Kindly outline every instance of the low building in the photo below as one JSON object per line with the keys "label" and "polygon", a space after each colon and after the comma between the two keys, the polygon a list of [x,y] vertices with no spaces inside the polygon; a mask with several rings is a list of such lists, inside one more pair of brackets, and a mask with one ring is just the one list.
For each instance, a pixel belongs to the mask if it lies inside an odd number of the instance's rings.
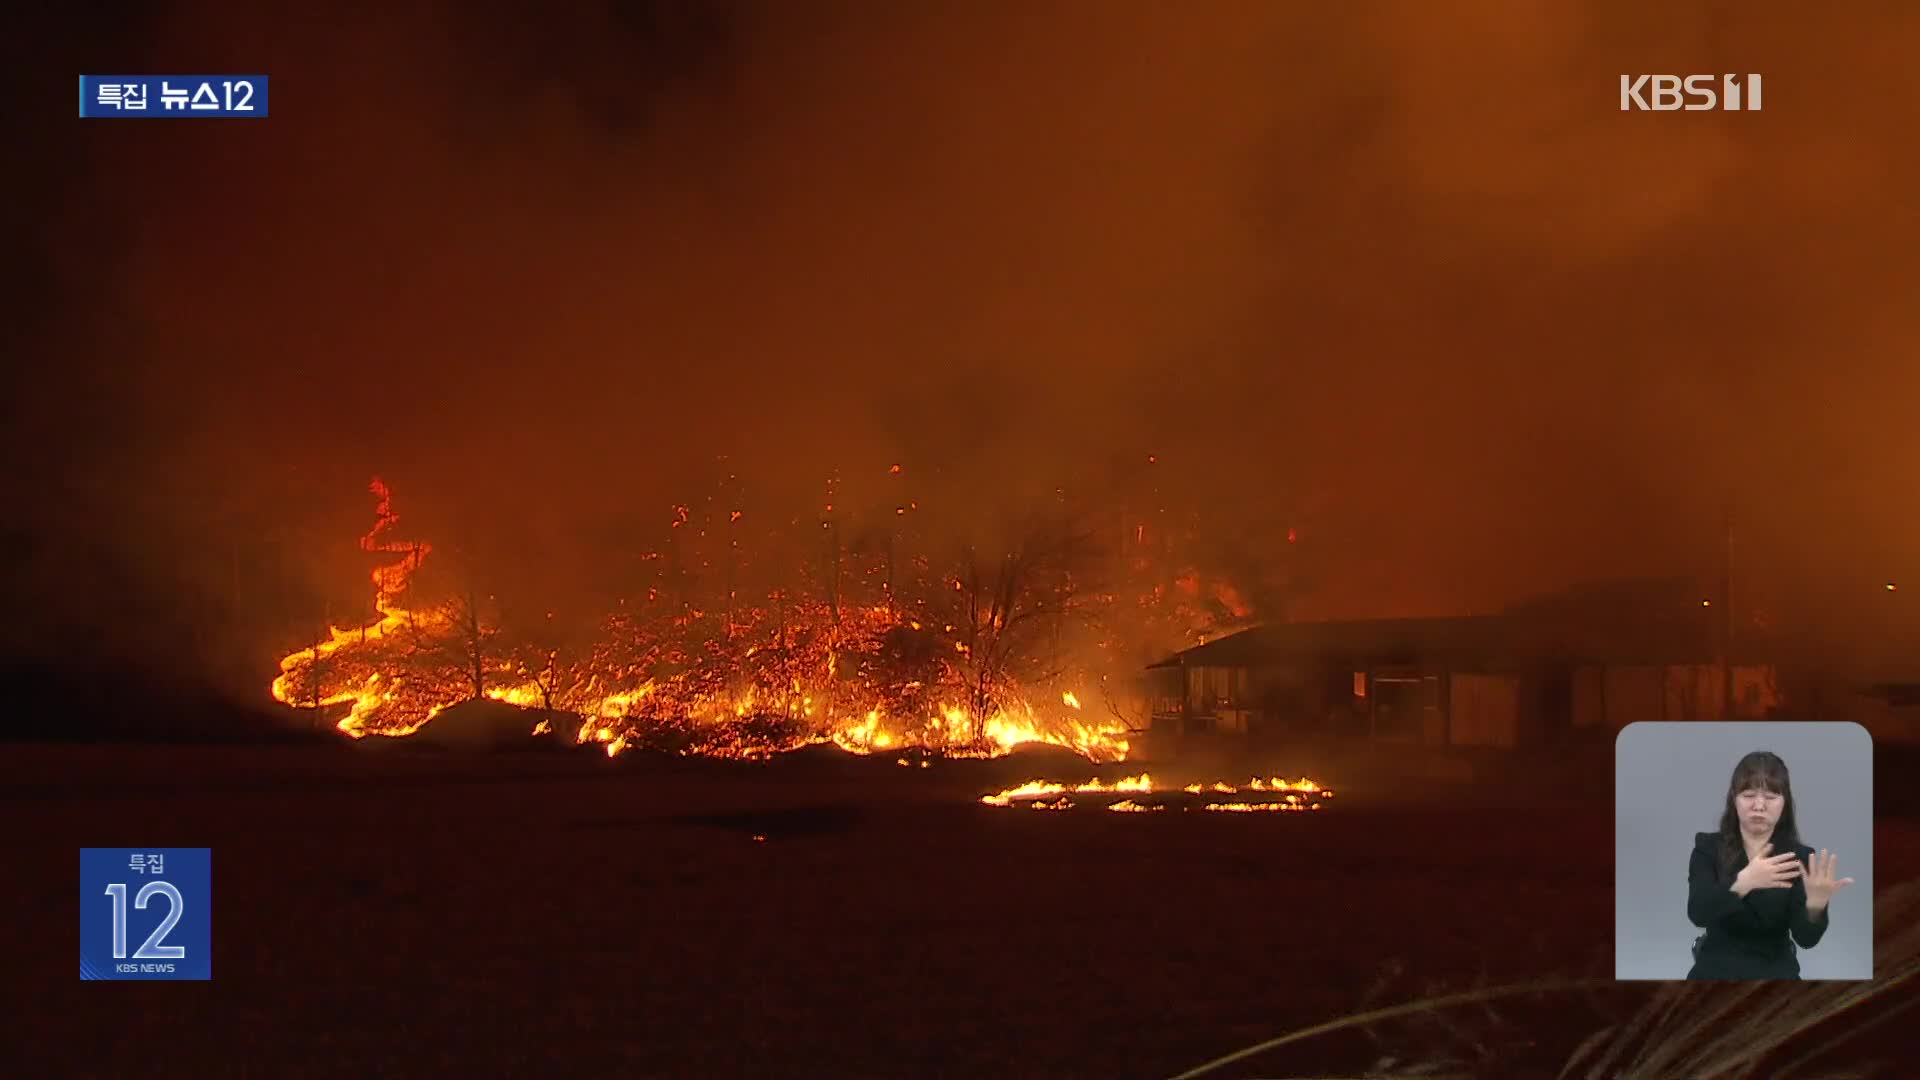
{"label": "low building", "polygon": [[[1620,603],[1618,594],[1570,593],[1498,615],[1280,624],[1252,629],[1177,653],[1147,669],[1154,706],[1137,757],[1175,755],[1192,742],[1242,738],[1255,742],[1305,738],[1352,739],[1416,744],[1513,747],[1610,736],[1632,721],[1766,716],[1780,703],[1775,669],[1753,659],[1761,643],[1738,644],[1733,663],[1722,662],[1724,626],[1696,597],[1673,601],[1671,586],[1656,591],[1665,604]],[[1727,709],[1729,667],[1734,705]]]}

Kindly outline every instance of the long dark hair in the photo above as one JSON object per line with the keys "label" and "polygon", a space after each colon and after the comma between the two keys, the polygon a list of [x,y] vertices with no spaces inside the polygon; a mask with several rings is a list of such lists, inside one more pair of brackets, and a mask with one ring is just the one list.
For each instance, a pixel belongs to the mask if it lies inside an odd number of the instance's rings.
{"label": "long dark hair", "polygon": [[1768,751],[1755,751],[1745,755],[1736,765],[1729,782],[1719,826],[1720,848],[1719,868],[1722,879],[1732,875],[1736,866],[1746,857],[1735,802],[1738,793],[1749,788],[1757,788],[1783,795],[1784,805],[1770,841],[1775,855],[1796,851],[1800,846],[1795,809],[1788,768],[1780,757]]}

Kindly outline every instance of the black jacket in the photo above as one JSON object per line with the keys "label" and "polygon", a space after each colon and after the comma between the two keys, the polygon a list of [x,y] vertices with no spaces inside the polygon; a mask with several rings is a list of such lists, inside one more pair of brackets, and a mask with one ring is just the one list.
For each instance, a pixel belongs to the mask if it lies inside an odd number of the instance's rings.
{"label": "black jacket", "polygon": [[[1695,963],[1686,978],[1706,980],[1749,979],[1799,979],[1800,973],[1795,947],[1812,948],[1826,932],[1831,914],[1831,905],[1816,922],[1808,917],[1804,880],[1796,877],[1788,889],[1752,889],[1743,898],[1730,891],[1735,877],[1749,862],[1743,851],[1729,874],[1719,874],[1719,834],[1698,832],[1690,859],[1688,919],[1705,930],[1695,945]],[[1814,849],[1802,846],[1795,849],[1803,864],[1810,862]]]}

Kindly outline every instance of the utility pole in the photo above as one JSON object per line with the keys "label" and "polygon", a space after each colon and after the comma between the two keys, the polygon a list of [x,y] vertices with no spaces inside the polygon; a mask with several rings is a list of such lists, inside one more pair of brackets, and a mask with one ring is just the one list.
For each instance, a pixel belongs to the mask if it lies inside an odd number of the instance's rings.
{"label": "utility pole", "polygon": [[[907,501],[899,490],[900,484],[896,483],[894,516],[887,535],[885,588],[888,608],[891,613],[898,614],[897,594],[898,580],[896,566],[902,521],[907,510]],[[899,479],[903,472],[902,464],[896,463],[890,467],[889,474]]]}
{"label": "utility pole", "polygon": [[675,504],[675,519],[671,522],[667,545],[667,588],[669,603],[676,616],[686,613],[688,601],[683,585],[681,545],[682,526],[689,520],[687,507]]}
{"label": "utility pole", "polygon": [[828,593],[833,622],[837,631],[840,624],[840,581],[842,565],[842,556],[837,518],[835,511],[837,501],[837,475],[829,477],[826,483],[826,499],[821,523],[829,546],[826,563]]}
{"label": "utility pole", "polygon": [[320,706],[321,648],[323,643],[331,639],[331,597],[323,595],[323,616],[320,633],[316,636],[312,650],[313,662],[310,666],[310,697],[311,707],[317,710]]}
{"label": "utility pole", "polygon": [[230,563],[230,625],[239,623],[246,610],[242,599],[239,545],[239,537],[236,531],[231,538]]}
{"label": "utility pole", "polygon": [[1724,544],[1721,589],[1722,602],[1721,621],[1722,660],[1722,719],[1729,720],[1734,719],[1734,693],[1733,654],[1735,621],[1733,595],[1733,545],[1734,541],[1732,507],[1729,501],[1724,512]]}
{"label": "utility pole", "polygon": [[730,510],[725,535],[726,549],[725,583],[726,636],[729,641],[734,637],[734,605],[736,590],[736,569],[738,542],[736,536],[735,523],[739,520],[740,510]]}
{"label": "utility pole", "polygon": [[829,552],[828,559],[828,590],[833,621],[836,627],[840,624],[840,589],[842,569],[842,554],[840,545],[837,519],[829,518],[823,523],[828,535]]}

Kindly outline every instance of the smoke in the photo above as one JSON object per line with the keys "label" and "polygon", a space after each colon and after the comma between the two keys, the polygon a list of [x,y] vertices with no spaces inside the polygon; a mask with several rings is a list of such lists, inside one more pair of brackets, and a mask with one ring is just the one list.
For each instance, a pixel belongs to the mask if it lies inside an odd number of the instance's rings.
{"label": "smoke", "polygon": [[[259,123],[42,126],[50,160],[70,166],[35,237],[48,274],[19,396],[37,402],[20,444],[66,448],[16,532],[75,576],[110,560],[164,598],[240,575],[204,552],[241,539],[258,564],[296,567],[315,591],[355,579],[369,475],[392,481],[403,516],[434,540],[507,534],[546,568],[584,568],[732,481],[772,514],[816,513],[830,480],[885,501],[888,465],[904,462],[921,497],[957,518],[1009,515],[1062,487],[1094,491],[1151,454],[1165,471],[1155,483],[1242,536],[1298,524],[1319,586],[1303,614],[1381,615],[1483,610],[1584,577],[1716,574],[1731,506],[1743,572],[1787,592],[1854,597],[1916,561],[1913,284],[1914,99],[1902,79],[1919,16],[1901,5],[1858,6],[1810,25],[1793,9],[1402,4],[1216,4],[1203,18],[1146,5],[587,5],[565,15],[509,17],[449,5],[325,20],[201,7],[124,36],[123,68],[268,71],[275,113]],[[1763,71],[1769,92],[1763,113],[1620,113],[1621,72]],[[27,583],[34,607],[97,623],[105,602]]]}

